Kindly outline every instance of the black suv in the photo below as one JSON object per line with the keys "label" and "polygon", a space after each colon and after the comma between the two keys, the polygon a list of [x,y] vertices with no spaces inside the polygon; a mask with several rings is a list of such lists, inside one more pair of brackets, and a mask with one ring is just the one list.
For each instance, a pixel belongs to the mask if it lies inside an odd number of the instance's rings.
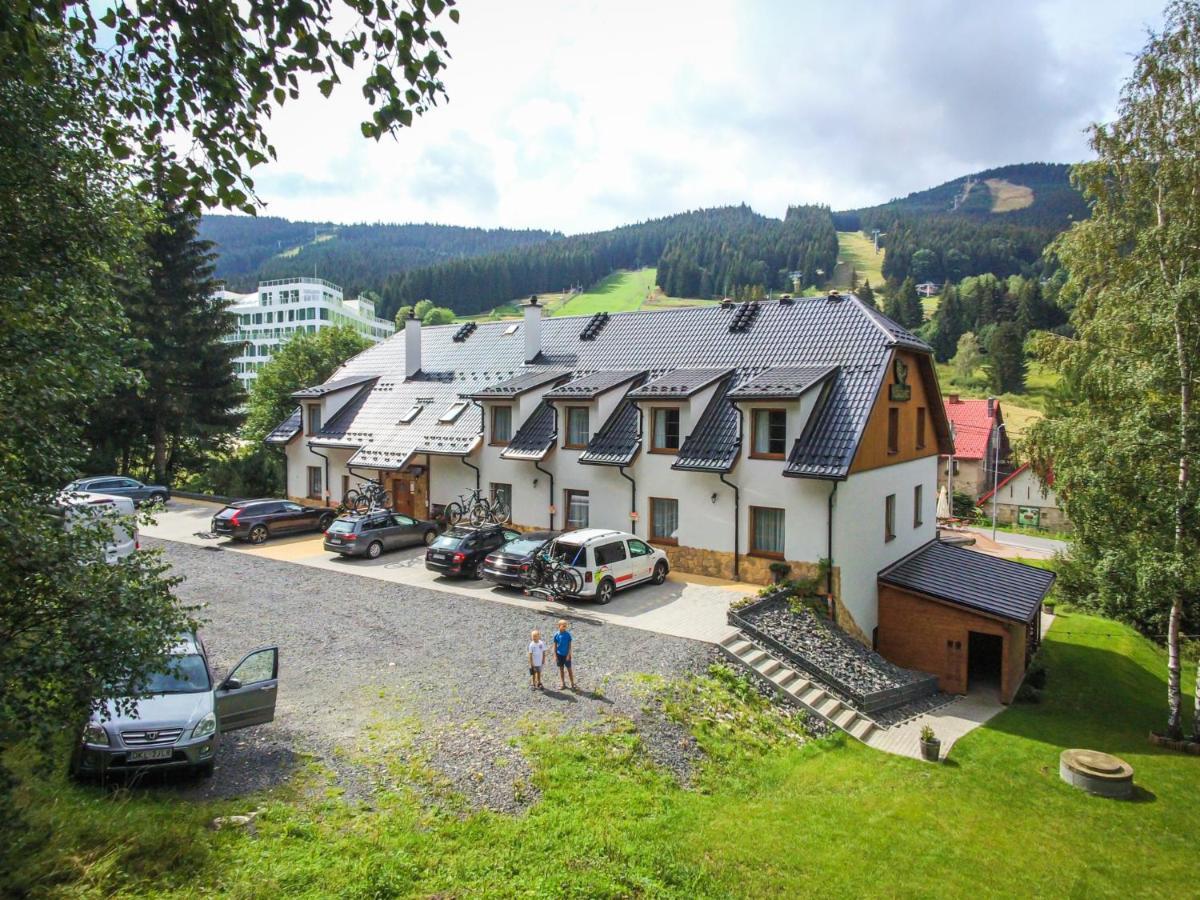
{"label": "black suv", "polygon": [[256,544],[262,543],[270,537],[294,533],[326,530],[335,519],[335,512],[327,508],[306,506],[286,500],[273,499],[238,500],[226,506],[215,515],[211,522],[211,532]]}
{"label": "black suv", "polygon": [[425,560],[426,568],[444,575],[481,578],[484,559],[488,554],[521,535],[517,532],[497,525],[486,525],[477,528],[465,527],[454,527],[436,539],[427,551]]}
{"label": "black suv", "polygon": [[372,559],[378,558],[384,551],[422,544],[431,545],[438,534],[437,524],[431,521],[415,519],[407,515],[385,511],[374,511],[365,513],[343,515],[336,519],[325,532],[324,549],[345,556],[365,556]]}
{"label": "black suv", "polygon": [[525,587],[525,578],[535,554],[544,548],[562,533],[558,531],[534,531],[522,534],[491,553],[485,558],[482,575],[487,580],[506,587],[521,588]]}

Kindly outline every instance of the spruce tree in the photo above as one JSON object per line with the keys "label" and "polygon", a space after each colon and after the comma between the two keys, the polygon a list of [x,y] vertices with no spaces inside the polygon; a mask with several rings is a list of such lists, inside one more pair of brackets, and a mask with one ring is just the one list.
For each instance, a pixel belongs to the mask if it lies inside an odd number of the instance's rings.
{"label": "spruce tree", "polygon": [[1027,365],[1024,350],[1024,342],[1020,327],[1015,322],[1005,322],[996,326],[992,333],[988,347],[988,366],[990,389],[996,393],[1020,393],[1024,391]]}
{"label": "spruce tree", "polygon": [[[106,399],[91,418],[95,439],[119,450],[123,470],[148,452],[151,476],[160,483],[169,484],[172,470],[178,466],[180,449],[200,455],[237,427],[241,419],[237,409],[246,399],[231,364],[240,348],[223,340],[232,327],[226,304],[215,299],[212,244],[197,237],[198,218],[184,210],[179,202],[161,192],[157,200],[160,216],[144,235],[139,260],[121,281],[121,302],[129,324],[132,348],[125,365],[138,374],[137,384]],[[107,409],[116,409],[122,429],[115,433],[109,429]]]}
{"label": "spruce tree", "polygon": [[917,292],[914,279],[910,276],[903,281],[900,287],[898,300],[901,313],[900,323],[911,330],[920,327],[924,320],[924,312],[920,297]]}
{"label": "spruce tree", "polygon": [[876,300],[874,291],[868,278],[856,292],[859,299],[872,308],[876,307]]}
{"label": "spruce tree", "polygon": [[943,290],[942,298],[935,316],[936,329],[932,344],[938,361],[945,362],[949,360],[955,355],[959,338],[965,329],[962,306],[957,288],[948,282]]}

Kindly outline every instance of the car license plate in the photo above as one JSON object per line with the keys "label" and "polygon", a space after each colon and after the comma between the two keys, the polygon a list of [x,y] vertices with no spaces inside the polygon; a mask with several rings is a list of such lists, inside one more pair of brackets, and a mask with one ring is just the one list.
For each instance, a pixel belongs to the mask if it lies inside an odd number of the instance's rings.
{"label": "car license plate", "polygon": [[338,544],[342,543],[341,538],[331,535],[328,539],[330,544]]}
{"label": "car license plate", "polygon": [[170,759],[173,752],[171,748],[163,748],[159,749],[153,749],[130,751],[127,758],[129,762],[134,762],[153,761]]}

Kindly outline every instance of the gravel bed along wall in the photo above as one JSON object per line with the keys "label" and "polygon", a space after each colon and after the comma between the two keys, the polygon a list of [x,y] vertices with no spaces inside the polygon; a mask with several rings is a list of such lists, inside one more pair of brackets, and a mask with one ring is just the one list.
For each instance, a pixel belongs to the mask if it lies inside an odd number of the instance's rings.
{"label": "gravel bed along wall", "polygon": [[738,615],[766,635],[839,680],[850,690],[862,695],[912,686],[929,679],[930,675],[899,667],[850,637],[834,624],[807,609],[794,613],[783,598],[743,610]]}

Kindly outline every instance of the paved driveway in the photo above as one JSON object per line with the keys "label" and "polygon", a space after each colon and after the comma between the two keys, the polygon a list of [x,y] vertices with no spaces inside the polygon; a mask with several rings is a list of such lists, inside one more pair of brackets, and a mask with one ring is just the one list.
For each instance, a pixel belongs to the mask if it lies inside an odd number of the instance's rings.
{"label": "paved driveway", "polygon": [[323,550],[321,534],[277,538],[259,546],[210,537],[209,522],[218,506],[202,502],[173,500],[166,511],[159,514],[157,524],[142,531],[146,536],[200,546],[212,547],[334,572],[348,573],[378,580],[536,610],[569,613],[573,619],[588,619],[662,634],[715,643],[727,632],[726,613],[730,602],[757,590],[759,586],[673,573],[663,585],[641,585],[618,593],[612,602],[604,607],[588,601],[559,604],[524,597],[520,592],[493,586],[490,582],[442,578],[424,567],[424,547],[392,552],[374,560],[341,557]]}

